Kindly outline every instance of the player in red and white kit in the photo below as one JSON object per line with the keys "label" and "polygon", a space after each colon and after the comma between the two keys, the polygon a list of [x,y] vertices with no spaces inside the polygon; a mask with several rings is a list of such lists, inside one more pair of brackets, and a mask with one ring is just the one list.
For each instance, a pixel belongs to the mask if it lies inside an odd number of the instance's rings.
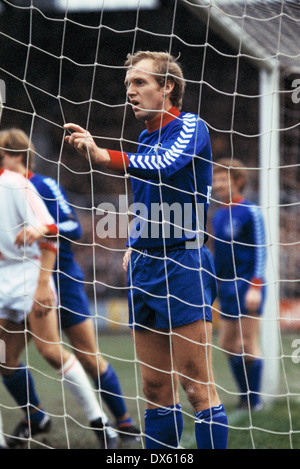
{"label": "player in red and white kit", "polygon": [[[30,241],[30,232],[35,230],[46,234],[54,221],[32,184],[21,175],[0,168],[0,216],[1,221],[0,238],[0,338],[5,343],[6,361],[0,369],[5,387],[25,413],[25,418],[17,427],[12,437],[8,441],[8,446],[13,447],[16,443],[42,432],[49,431],[50,419],[41,407],[30,372],[21,362],[20,357],[24,347],[24,334],[30,330],[38,350],[51,366],[64,376],[66,385],[82,406],[91,424],[101,418],[102,426],[107,422],[107,418],[98,405],[94,405],[97,401],[84,371],[77,359],[60,345],[55,304],[55,288],[51,285],[56,256],[56,243],[44,237],[40,243]],[[111,428],[106,428],[105,433],[100,431],[103,448],[108,439],[111,447],[115,447],[118,440],[117,435]]]}

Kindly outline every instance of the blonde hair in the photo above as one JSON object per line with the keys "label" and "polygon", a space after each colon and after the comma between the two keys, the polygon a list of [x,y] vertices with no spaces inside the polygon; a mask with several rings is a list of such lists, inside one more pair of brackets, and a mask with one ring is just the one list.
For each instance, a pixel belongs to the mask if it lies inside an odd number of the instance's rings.
{"label": "blonde hair", "polygon": [[218,160],[214,166],[213,173],[218,174],[222,172],[226,172],[229,178],[236,182],[239,182],[240,190],[243,191],[248,183],[248,177],[247,170],[245,166],[241,161],[237,159],[226,158],[222,158]]}
{"label": "blonde hair", "polygon": [[0,131],[0,157],[8,153],[10,157],[19,156],[21,153],[23,156],[23,165],[29,169],[32,169],[35,150],[33,143],[31,142],[29,138],[23,130],[16,128],[12,128],[6,130]]}
{"label": "blonde hair", "polygon": [[126,67],[135,66],[142,60],[147,59],[153,60],[155,77],[160,87],[165,87],[166,81],[170,81],[174,83],[174,87],[170,96],[171,104],[181,110],[182,106],[183,97],[185,90],[185,81],[181,67],[175,58],[166,52],[139,51],[134,54],[128,54],[125,64]]}

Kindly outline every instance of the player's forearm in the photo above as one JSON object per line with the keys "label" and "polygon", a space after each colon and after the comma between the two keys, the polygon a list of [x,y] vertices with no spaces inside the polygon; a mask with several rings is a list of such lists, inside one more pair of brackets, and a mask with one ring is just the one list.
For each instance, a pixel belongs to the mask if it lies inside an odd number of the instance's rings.
{"label": "player's forearm", "polygon": [[54,269],[56,258],[56,253],[54,249],[53,250],[48,248],[49,247],[42,247],[41,250],[41,262],[39,279],[38,281],[39,285],[48,285],[51,276],[52,276]]}

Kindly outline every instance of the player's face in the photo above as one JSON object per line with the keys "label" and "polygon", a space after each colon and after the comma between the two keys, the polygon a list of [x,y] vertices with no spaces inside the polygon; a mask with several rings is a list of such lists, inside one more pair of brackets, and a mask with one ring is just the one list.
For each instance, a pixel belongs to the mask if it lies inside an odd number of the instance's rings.
{"label": "player's face", "polygon": [[149,121],[156,117],[163,109],[168,110],[171,106],[169,99],[170,90],[169,89],[169,85],[161,88],[155,78],[153,67],[153,61],[150,59],[143,59],[136,64],[133,68],[129,69],[126,75],[125,84],[127,88],[127,95],[136,118],[143,121]]}
{"label": "player's face", "polygon": [[229,176],[227,171],[222,171],[213,175],[213,189],[217,200],[224,202],[228,202],[228,201],[232,200],[239,195],[239,187],[232,178],[230,182]]}

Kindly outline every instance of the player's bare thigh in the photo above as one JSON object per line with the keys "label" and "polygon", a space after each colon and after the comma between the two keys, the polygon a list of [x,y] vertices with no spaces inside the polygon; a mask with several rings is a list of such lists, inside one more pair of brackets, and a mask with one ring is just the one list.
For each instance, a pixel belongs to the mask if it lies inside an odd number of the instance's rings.
{"label": "player's bare thigh", "polygon": [[260,354],[259,340],[260,316],[256,314],[252,314],[236,320],[221,320],[220,325],[220,334],[219,338],[220,346],[223,350],[231,355],[244,353],[250,356],[259,356]]}
{"label": "player's bare thigh", "polygon": [[133,331],[133,338],[140,364],[142,379],[143,392],[147,400],[147,408],[161,407],[174,405],[179,403],[179,398],[177,388],[177,377],[173,354],[170,334],[165,331],[157,330],[147,330],[143,331]]}

